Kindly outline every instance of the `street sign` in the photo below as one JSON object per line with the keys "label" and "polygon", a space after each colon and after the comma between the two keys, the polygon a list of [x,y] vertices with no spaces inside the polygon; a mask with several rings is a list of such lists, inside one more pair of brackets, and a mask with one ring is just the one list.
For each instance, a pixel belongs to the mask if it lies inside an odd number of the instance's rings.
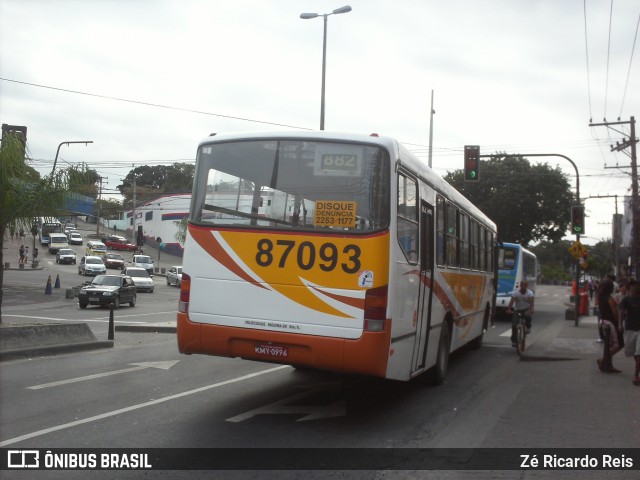
{"label": "street sign", "polygon": [[568,250],[569,252],[574,258],[579,259],[585,256],[588,252],[585,246],[580,243],[579,241],[575,241],[569,248]]}

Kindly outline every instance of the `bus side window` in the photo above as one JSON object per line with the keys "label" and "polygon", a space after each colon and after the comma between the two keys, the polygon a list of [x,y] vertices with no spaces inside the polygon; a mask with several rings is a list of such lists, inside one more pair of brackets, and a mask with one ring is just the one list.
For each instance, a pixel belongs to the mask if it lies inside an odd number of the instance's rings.
{"label": "bus side window", "polygon": [[417,263],[418,259],[418,249],[419,241],[418,232],[417,185],[415,181],[399,173],[398,178],[398,211],[397,234],[399,244],[406,258],[409,263]]}

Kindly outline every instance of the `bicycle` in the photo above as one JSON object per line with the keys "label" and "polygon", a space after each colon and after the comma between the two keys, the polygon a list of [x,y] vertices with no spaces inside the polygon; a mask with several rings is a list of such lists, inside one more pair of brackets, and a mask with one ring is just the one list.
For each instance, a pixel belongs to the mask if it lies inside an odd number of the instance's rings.
{"label": "bicycle", "polygon": [[527,329],[526,324],[526,317],[524,311],[515,311],[514,316],[515,314],[517,318],[516,331],[516,350],[519,356],[525,351],[526,342]]}

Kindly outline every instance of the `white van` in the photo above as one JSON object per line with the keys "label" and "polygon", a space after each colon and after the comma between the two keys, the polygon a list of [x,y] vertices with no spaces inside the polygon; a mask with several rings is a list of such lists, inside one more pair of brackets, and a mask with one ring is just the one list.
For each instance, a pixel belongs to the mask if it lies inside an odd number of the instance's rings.
{"label": "white van", "polygon": [[50,239],[48,247],[49,253],[55,254],[62,248],[68,248],[69,245],[67,236],[63,233],[50,233]]}
{"label": "white van", "polygon": [[135,267],[144,268],[148,272],[150,276],[153,276],[154,268],[153,261],[150,256],[146,255],[140,255],[134,254],[132,260],[132,266]]}

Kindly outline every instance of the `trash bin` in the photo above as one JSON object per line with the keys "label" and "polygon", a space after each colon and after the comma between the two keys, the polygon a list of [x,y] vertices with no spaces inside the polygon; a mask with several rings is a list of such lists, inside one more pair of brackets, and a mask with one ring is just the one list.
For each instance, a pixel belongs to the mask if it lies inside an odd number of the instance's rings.
{"label": "trash bin", "polygon": [[588,316],[589,314],[589,298],[588,293],[581,293],[580,296],[579,310],[579,314],[583,316]]}

